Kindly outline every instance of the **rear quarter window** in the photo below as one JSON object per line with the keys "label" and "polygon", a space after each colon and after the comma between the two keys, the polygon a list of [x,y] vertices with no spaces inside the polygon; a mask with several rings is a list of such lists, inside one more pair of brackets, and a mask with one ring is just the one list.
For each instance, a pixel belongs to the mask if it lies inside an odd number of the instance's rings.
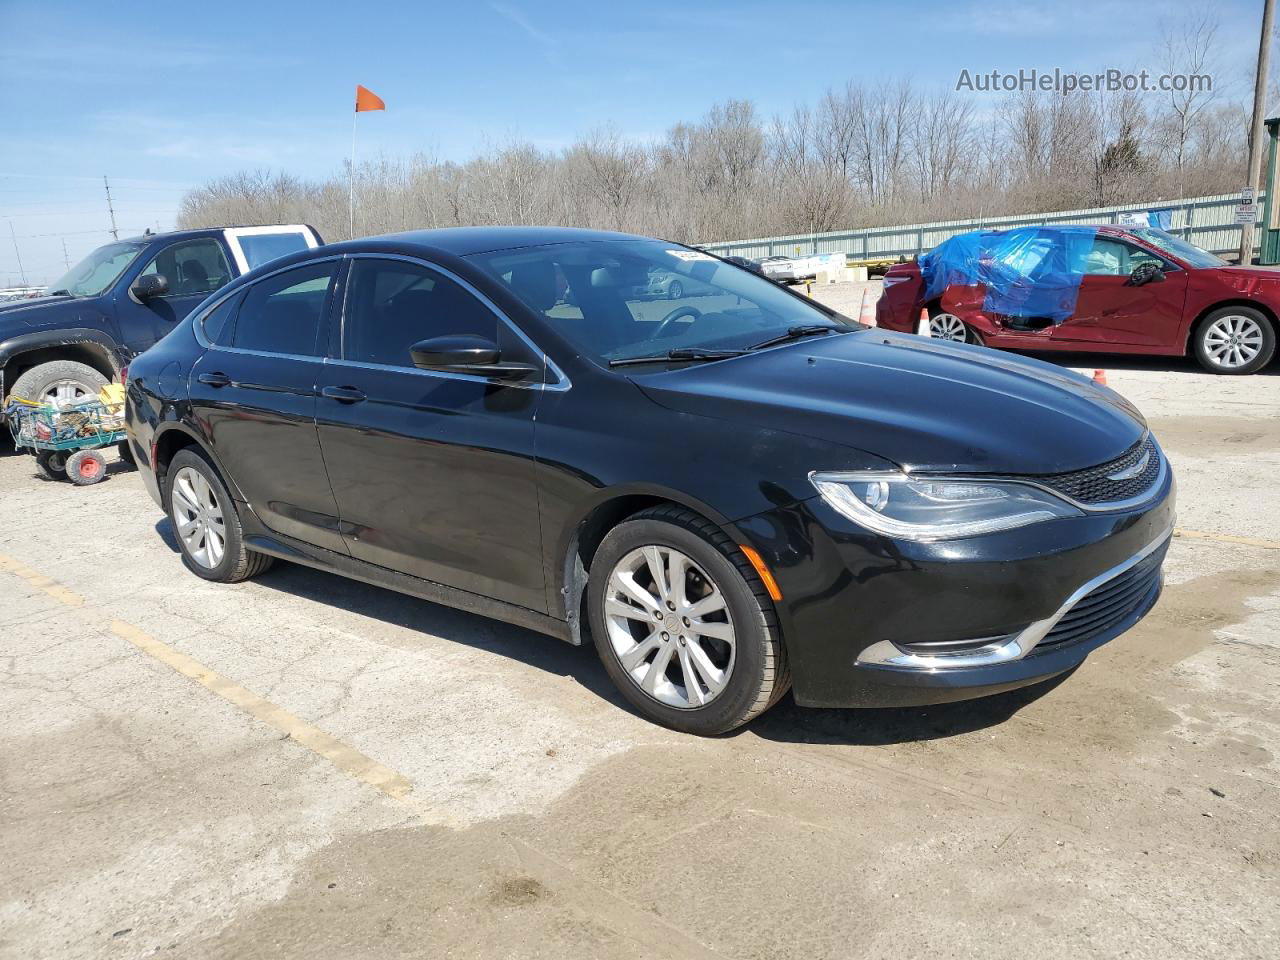
{"label": "rear quarter window", "polygon": [[243,296],[243,291],[226,299],[206,314],[201,322],[206,339],[216,345],[227,345],[230,341],[235,316]]}

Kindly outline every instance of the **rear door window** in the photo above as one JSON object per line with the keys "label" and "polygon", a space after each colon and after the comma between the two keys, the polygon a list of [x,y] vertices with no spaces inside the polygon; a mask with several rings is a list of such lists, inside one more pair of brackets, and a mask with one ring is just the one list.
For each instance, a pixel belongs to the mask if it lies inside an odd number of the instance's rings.
{"label": "rear door window", "polygon": [[232,336],[232,345],[237,348],[269,353],[303,356],[315,356],[320,354],[318,343],[328,295],[338,261],[325,261],[295,268],[269,277],[253,284],[244,295]]}
{"label": "rear door window", "polygon": [[318,239],[310,228],[303,226],[228,227],[224,233],[239,271],[243,274],[284,256],[319,246]]}

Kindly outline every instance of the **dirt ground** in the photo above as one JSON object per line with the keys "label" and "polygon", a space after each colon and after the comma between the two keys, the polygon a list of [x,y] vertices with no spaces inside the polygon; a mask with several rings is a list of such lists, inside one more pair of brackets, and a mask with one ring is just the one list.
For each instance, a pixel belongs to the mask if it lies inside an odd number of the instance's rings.
{"label": "dirt ground", "polygon": [[36,479],[30,458],[0,453],[0,950],[2,958],[572,958],[1179,957],[1280,957],[1280,457],[1280,367],[1251,378],[1212,378],[1186,362],[1075,359],[1143,407],[1178,472],[1181,532],[1169,554],[1165,597],[1145,621],[1054,685],[942,708],[872,711],[803,710],[786,701],[735,736],[703,741],[650,726],[627,711],[588,649],[288,564],[235,588],[206,584],[183,571],[168,524],[127,469],[88,489]]}

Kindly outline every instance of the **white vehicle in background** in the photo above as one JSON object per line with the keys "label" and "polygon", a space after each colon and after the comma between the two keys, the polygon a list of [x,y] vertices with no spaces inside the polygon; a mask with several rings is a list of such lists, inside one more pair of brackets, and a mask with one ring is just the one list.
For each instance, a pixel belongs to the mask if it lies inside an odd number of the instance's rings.
{"label": "white vehicle in background", "polygon": [[779,256],[764,257],[760,262],[761,272],[766,278],[783,283],[793,282],[815,276],[815,271],[810,262],[810,258]]}

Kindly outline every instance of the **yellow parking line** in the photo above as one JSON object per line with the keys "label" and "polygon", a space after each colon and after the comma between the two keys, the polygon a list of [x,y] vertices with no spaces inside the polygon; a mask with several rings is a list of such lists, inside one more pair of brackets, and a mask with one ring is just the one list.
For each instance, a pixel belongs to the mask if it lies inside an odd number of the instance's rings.
{"label": "yellow parking line", "polygon": [[[139,650],[226,700],[256,719],[271,726],[330,762],[340,770],[398,800],[405,799],[412,790],[412,784],[406,777],[365,755],[322,730],[264,699],[129,623],[112,618],[109,627],[112,634],[129,642]],[[95,610],[81,595],[16,560],[0,553],[0,569],[12,573],[66,606],[88,613],[107,613]]]}
{"label": "yellow parking line", "polygon": [[1181,538],[1198,539],[1256,547],[1266,549],[1280,550],[1280,541],[1257,538],[1228,535],[1176,528],[1173,535]]}

